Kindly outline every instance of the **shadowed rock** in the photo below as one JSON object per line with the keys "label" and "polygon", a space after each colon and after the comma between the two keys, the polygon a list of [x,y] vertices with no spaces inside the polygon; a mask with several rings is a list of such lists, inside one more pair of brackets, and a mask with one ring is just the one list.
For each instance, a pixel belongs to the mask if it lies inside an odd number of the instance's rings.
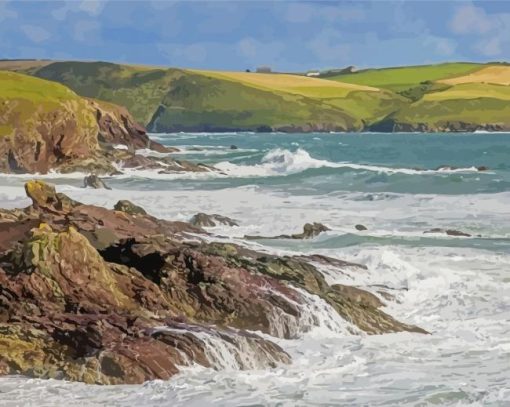
{"label": "shadowed rock", "polygon": [[434,228],[432,229],[424,232],[424,234],[433,233],[443,233],[449,236],[466,237],[471,237],[471,234],[466,233],[461,231],[450,229]]}
{"label": "shadowed rock", "polygon": [[115,204],[114,208],[115,210],[124,212],[129,214],[134,215],[140,214],[145,215],[147,214],[145,210],[141,207],[137,205],[134,204],[128,200],[120,200]]}
{"label": "shadowed rock", "polygon": [[88,187],[96,189],[112,189],[106,185],[99,177],[93,174],[92,175],[86,176],[84,179],[84,187],[86,188]]}
{"label": "shadowed rock", "polygon": [[209,215],[204,213],[198,213],[191,218],[190,223],[195,226],[204,227],[213,227],[219,224],[230,226],[239,226],[239,224],[234,220],[230,218],[220,215],[216,214]]}
{"label": "shadowed rock", "polygon": [[[425,332],[419,328],[401,323],[380,310],[381,302],[378,297],[355,287],[328,285],[323,275],[311,262],[330,267],[363,267],[324,256],[275,256],[231,244],[206,242],[204,230],[186,223],[161,220],[143,213],[134,214],[81,204],[55,192],[55,188],[38,180],[26,183],[26,190],[34,204],[23,210],[3,211],[0,229],[0,374],[22,374],[34,377],[65,379],[104,384],[137,383],[157,379],[166,380],[179,371],[179,367],[195,363],[208,367],[260,368],[273,367],[291,360],[284,350],[270,340],[245,331],[259,331],[279,338],[295,338],[320,323],[309,301],[323,301],[359,329],[371,334],[402,331]],[[228,350],[228,361],[209,350],[220,347]]]}
{"label": "shadowed rock", "polygon": [[308,223],[304,225],[302,233],[289,235],[281,235],[269,237],[263,236],[252,236],[246,235],[245,239],[251,240],[262,239],[309,239],[313,238],[324,232],[332,230],[323,224],[314,222],[315,223]]}

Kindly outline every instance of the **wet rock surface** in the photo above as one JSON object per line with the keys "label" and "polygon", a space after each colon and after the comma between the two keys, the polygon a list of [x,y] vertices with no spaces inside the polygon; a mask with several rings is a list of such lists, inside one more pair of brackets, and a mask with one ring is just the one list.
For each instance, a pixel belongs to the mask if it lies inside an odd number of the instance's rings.
{"label": "wet rock surface", "polygon": [[115,210],[124,212],[133,215],[142,214],[140,215],[145,215],[147,214],[145,210],[141,207],[137,205],[136,205],[128,200],[120,200],[115,204],[114,208]]}
{"label": "wet rock surface", "polygon": [[239,226],[237,221],[222,215],[214,214],[210,215],[203,213],[198,213],[190,219],[190,223],[195,226],[204,227],[213,227],[219,225],[235,226]]}
{"label": "wet rock surface", "polygon": [[108,187],[104,181],[96,175],[92,174],[93,175],[89,175],[84,178],[84,187],[87,188],[87,187],[97,189],[110,189],[112,188]]}
{"label": "wet rock surface", "polygon": [[326,231],[330,231],[331,229],[321,223],[313,222],[315,223],[306,223],[303,228],[303,232],[301,233],[289,235],[281,235],[268,237],[266,236],[245,236],[245,238],[250,240],[263,239],[311,239]]}
{"label": "wet rock surface", "polygon": [[434,228],[424,232],[424,234],[437,233],[441,234],[445,234],[449,236],[464,237],[471,237],[472,235],[468,233],[462,231],[451,229]]}
{"label": "wet rock surface", "polygon": [[[154,379],[168,379],[179,371],[178,367],[194,363],[213,368],[261,369],[290,362],[290,357],[281,347],[264,337],[249,332],[258,331],[280,338],[295,338],[319,323],[310,305],[311,298],[324,302],[359,329],[371,334],[402,331],[425,332],[419,328],[400,323],[379,309],[383,304],[379,297],[355,287],[328,284],[314,263],[338,268],[353,267],[362,270],[364,266],[322,256],[275,256],[232,244],[205,241],[205,231],[191,224],[157,219],[131,203],[120,201],[113,210],[82,204],[56,192],[54,186],[36,181],[26,183],[26,190],[33,203],[26,209],[0,212],[0,374],[21,374],[33,377],[64,379],[103,384],[138,383]],[[222,357],[210,350],[225,349]]]}

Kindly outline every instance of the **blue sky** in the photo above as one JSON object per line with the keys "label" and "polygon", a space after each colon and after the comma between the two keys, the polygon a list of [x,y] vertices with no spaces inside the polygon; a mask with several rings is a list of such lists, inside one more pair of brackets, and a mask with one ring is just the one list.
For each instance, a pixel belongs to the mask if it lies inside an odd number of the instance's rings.
{"label": "blue sky", "polygon": [[495,61],[510,60],[510,1],[298,1],[124,1],[120,0],[102,1],[40,1],[0,0],[0,58],[36,58],[115,61],[169,66],[239,70],[266,64],[280,71],[297,71],[354,65],[358,67],[379,67],[449,61]]}

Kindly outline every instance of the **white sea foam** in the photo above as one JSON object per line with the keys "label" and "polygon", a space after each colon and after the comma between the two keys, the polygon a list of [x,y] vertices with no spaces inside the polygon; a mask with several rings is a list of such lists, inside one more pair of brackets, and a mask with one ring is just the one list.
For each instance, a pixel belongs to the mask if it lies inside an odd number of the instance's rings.
{"label": "white sea foam", "polygon": [[383,166],[369,165],[345,162],[334,162],[313,158],[306,150],[299,148],[295,151],[277,148],[270,151],[263,157],[260,164],[250,165],[240,165],[229,162],[221,162],[215,165],[223,172],[234,177],[259,177],[284,175],[298,173],[309,169],[320,168],[349,168],[355,170],[373,171],[373,172],[390,174],[423,175],[437,174],[478,172],[477,167],[457,168],[454,169],[446,168],[435,170],[425,170],[406,168],[395,168]]}
{"label": "white sea foam", "polygon": [[[305,222],[319,221],[333,229],[326,237],[304,241],[249,243],[270,252],[290,255],[316,253],[367,265],[367,269],[329,267],[324,272],[328,282],[352,285],[371,291],[386,303],[384,310],[399,320],[418,325],[430,331],[431,335],[403,333],[384,335],[351,335],[351,327],[315,296],[307,296],[307,311],[296,324],[296,340],[273,339],[293,357],[293,364],[272,369],[237,371],[236,349],[227,349],[210,338],[211,356],[225,371],[190,367],[168,382],[156,381],[137,386],[93,387],[77,383],[35,380],[14,377],[0,379],[1,406],[32,405],[42,406],[141,405],[147,406],[260,405],[306,406],[320,403],[327,405],[450,405],[455,406],[510,405],[508,369],[510,365],[510,277],[510,256],[507,245],[484,250],[476,240],[434,235],[425,236],[436,243],[425,246],[419,243],[424,231],[435,227],[456,229],[488,237],[510,237],[510,192],[450,195],[347,192],[341,184],[335,193],[302,196],[260,185],[198,191],[191,182],[184,187],[141,192],[123,189],[99,191],[59,185],[57,189],[82,202],[111,207],[120,199],[129,199],[157,217],[187,221],[196,212],[217,213],[240,220],[240,226],[235,228],[220,226],[209,231],[225,235],[224,241],[241,242],[242,235],[275,235],[299,232]],[[281,149],[270,151],[259,164],[227,167],[223,176],[262,177],[300,172],[309,168],[353,166],[362,171],[419,171],[360,164],[336,163],[314,158],[304,150],[294,152]],[[23,177],[1,178],[0,208],[28,205],[22,186]],[[355,233],[368,239],[354,246],[337,244],[333,239]],[[415,244],[399,245],[398,238],[382,245],[380,238],[386,237],[416,238]],[[358,232],[353,226],[360,223],[368,227],[368,231]],[[443,244],[453,241],[460,247],[448,247]],[[394,297],[386,300],[381,291]],[[68,175],[50,174],[57,179]],[[137,177],[135,172],[122,177]],[[146,178],[157,176],[147,171]],[[443,173],[429,170],[430,175]]]}

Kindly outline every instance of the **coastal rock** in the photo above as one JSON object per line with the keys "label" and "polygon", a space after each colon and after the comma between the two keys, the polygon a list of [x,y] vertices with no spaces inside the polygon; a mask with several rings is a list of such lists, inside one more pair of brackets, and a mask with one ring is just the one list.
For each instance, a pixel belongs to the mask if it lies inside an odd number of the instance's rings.
{"label": "coastal rock", "polygon": [[79,171],[100,174],[116,174],[116,152],[121,151],[113,149],[114,145],[122,144],[128,149],[124,153],[133,155],[136,150],[148,148],[162,153],[173,151],[158,143],[150,140],[144,128],[136,122],[125,108],[112,104],[79,96],[64,86],[52,81],[47,81],[14,72],[0,71],[0,86],[16,86],[15,96],[0,96],[0,156],[5,157],[0,163],[0,172],[13,173],[47,173],[52,170],[66,173]]}
{"label": "coastal rock", "polygon": [[136,215],[140,214],[142,215],[146,215],[147,213],[143,208],[139,206],[134,204],[128,200],[120,200],[115,204],[114,208],[115,210],[120,211],[127,213],[131,215]]}
{"label": "coastal rock", "polygon": [[102,179],[100,179],[97,175],[91,174],[93,175],[89,175],[84,178],[84,187],[86,188],[88,187],[96,189],[112,189],[106,185]]}
{"label": "coastal rock", "polygon": [[356,226],[355,224],[355,229],[359,231],[363,231],[367,230],[367,227],[361,224],[357,224]]}
{"label": "coastal rock", "polygon": [[320,223],[315,222],[313,223],[306,223],[303,228],[303,232],[298,234],[286,235],[281,235],[269,237],[263,236],[254,236],[246,235],[245,239],[251,240],[262,239],[309,239],[313,238],[317,236],[323,232],[330,231],[328,227]]}
{"label": "coastal rock", "polygon": [[231,145],[230,148],[232,150],[236,150],[239,148],[235,145]]}
{"label": "coastal rock", "polygon": [[[21,374],[33,377],[64,379],[103,384],[139,383],[156,379],[166,380],[179,371],[179,367],[196,363],[207,367],[248,369],[262,369],[291,361],[289,355],[275,343],[250,332],[259,331],[280,338],[295,338],[319,324],[314,305],[318,300],[328,304],[357,329],[372,334],[403,331],[426,332],[419,328],[399,322],[379,309],[382,304],[378,297],[358,288],[338,285],[329,286],[322,273],[311,263],[336,267],[354,267],[362,270],[363,266],[319,255],[303,256],[277,256],[259,252],[237,245],[207,241],[204,230],[186,223],[161,220],[142,213],[135,214],[76,203],[41,181],[30,181],[25,188],[34,204],[24,210],[4,211],[5,221],[0,221],[0,374]],[[218,346],[228,350],[225,357],[214,351]]]}
{"label": "coastal rock", "polygon": [[433,233],[443,233],[449,236],[466,237],[471,237],[472,235],[465,232],[460,231],[452,229],[433,228],[433,229],[424,232],[424,234]]}
{"label": "coastal rock", "polygon": [[239,224],[234,220],[230,218],[220,215],[216,214],[209,215],[204,213],[197,213],[191,218],[190,223],[195,226],[204,227],[213,227],[218,225],[218,224],[230,226],[239,226]]}

